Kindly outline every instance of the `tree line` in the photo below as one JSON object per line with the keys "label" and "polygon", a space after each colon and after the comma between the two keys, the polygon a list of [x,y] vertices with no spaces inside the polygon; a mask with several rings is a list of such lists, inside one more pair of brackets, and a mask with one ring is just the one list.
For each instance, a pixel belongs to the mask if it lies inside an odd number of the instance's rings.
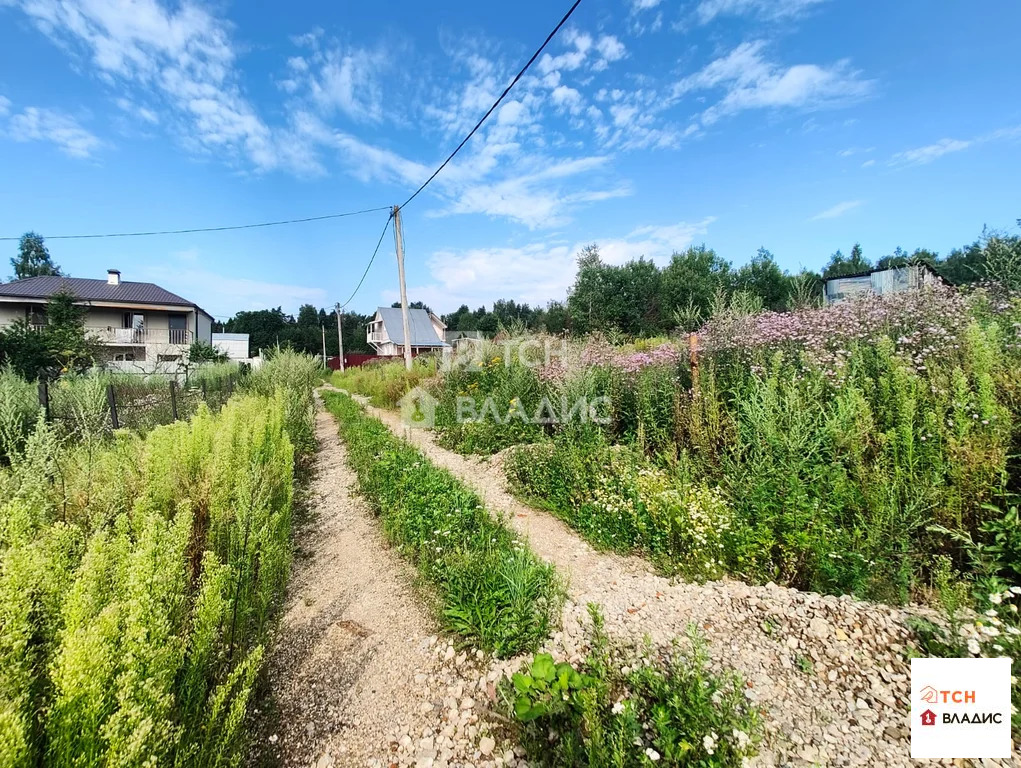
{"label": "tree line", "polygon": [[[748,263],[738,267],[702,243],[674,253],[663,267],[644,257],[619,265],[605,263],[596,244],[587,246],[578,254],[576,279],[565,298],[536,307],[513,299],[497,299],[489,308],[464,305],[440,318],[451,331],[477,331],[489,336],[510,328],[561,334],[600,331],[639,336],[694,329],[719,308],[739,305],[748,312],[761,309],[784,311],[820,302],[824,279],[914,263],[926,263],[948,282],[960,285],[993,278],[1021,290],[1021,236],[984,231],[979,240],[943,255],[921,247],[911,252],[898,248],[872,262],[856,242],[846,255],[840,250],[833,253],[821,271],[802,270],[794,274],[780,268],[771,252],[762,247]],[[324,329],[327,356],[339,354],[336,312],[305,303],[294,316],[283,311],[282,307],[239,312],[224,322],[214,322],[213,332],[249,333],[251,354],[278,346],[316,354],[322,353]],[[18,255],[11,260],[15,278],[64,274],[53,261],[40,235],[31,231],[20,238]],[[370,353],[365,327],[374,315],[346,311],[343,316],[343,340],[345,353]],[[423,302],[411,302],[410,307],[430,310]]]}

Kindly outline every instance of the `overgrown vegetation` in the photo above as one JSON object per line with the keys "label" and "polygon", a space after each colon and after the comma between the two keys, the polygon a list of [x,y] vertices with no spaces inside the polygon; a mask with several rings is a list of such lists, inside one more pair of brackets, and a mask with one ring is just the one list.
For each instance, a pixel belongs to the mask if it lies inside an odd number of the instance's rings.
{"label": "overgrown vegetation", "polygon": [[498,656],[509,656],[535,648],[548,635],[559,614],[563,592],[552,567],[538,559],[525,544],[486,511],[478,497],[447,472],[432,465],[417,450],[395,436],[379,421],[366,415],[350,397],[336,392],[324,393],[325,406],[336,415],[363,493],[372,503],[381,518],[385,534],[418,569],[436,591],[437,610],[444,629]]}
{"label": "overgrown vegetation", "polygon": [[333,373],[330,380],[334,386],[369,397],[373,404],[379,407],[396,408],[399,400],[409,391],[436,374],[438,366],[436,358],[429,356],[415,358],[410,371],[405,368],[403,360],[393,361],[370,362],[361,366],[348,368],[342,373],[338,371]]}
{"label": "overgrown vegetation", "polygon": [[589,606],[592,620],[588,658],[576,668],[565,661],[557,665],[549,654],[539,654],[499,687],[506,713],[519,723],[521,739],[532,764],[548,766],[603,766],[619,768],[657,764],[668,766],[743,766],[746,758],[754,754],[761,735],[760,717],[746,699],[742,682],[737,676],[711,674],[704,642],[695,628],[690,626],[686,643],[677,642],[665,653],[648,646],[638,649],[612,647],[604,631],[601,617],[596,606]]}
{"label": "overgrown vegetation", "polygon": [[302,434],[311,428],[311,415],[287,407],[288,400],[305,398],[306,379],[270,369],[263,376],[277,385],[271,395],[244,394],[232,399],[217,416],[202,406],[192,419],[155,428],[144,437],[127,430],[89,429],[93,416],[85,388],[76,388],[79,431],[67,436],[40,418],[26,439],[8,448],[11,465],[0,473],[0,740],[0,766],[47,766],[239,765],[241,759],[245,717],[274,612],[285,585],[289,562],[294,445],[288,433]]}

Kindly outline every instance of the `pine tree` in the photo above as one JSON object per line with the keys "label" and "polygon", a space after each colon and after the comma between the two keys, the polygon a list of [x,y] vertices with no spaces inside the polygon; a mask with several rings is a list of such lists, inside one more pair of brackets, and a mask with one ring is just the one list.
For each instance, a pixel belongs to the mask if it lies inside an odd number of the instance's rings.
{"label": "pine tree", "polygon": [[26,232],[19,241],[19,253],[17,257],[11,259],[15,279],[22,279],[30,277],[54,275],[58,276],[62,274],[59,266],[55,265],[44,243],[44,237],[34,232]]}

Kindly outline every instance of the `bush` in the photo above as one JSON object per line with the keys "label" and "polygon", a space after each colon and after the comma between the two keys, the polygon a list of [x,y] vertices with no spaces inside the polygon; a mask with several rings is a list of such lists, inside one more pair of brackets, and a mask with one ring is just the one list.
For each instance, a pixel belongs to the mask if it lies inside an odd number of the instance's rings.
{"label": "bush", "polygon": [[0,478],[0,762],[4,766],[52,765],[239,765],[244,741],[243,723],[269,632],[273,610],[282,595],[288,571],[294,449],[285,429],[286,406],[281,392],[272,397],[247,396],[234,399],[216,416],[202,406],[193,419],[153,429],[145,438],[124,430],[113,438],[86,432],[79,441],[61,439],[55,429],[41,420]]}
{"label": "bush", "polygon": [[344,390],[369,397],[372,403],[378,407],[387,408],[396,408],[405,394],[416,387],[421,385],[437,373],[438,361],[434,356],[420,356],[414,358],[411,371],[406,369],[403,359],[396,360],[386,359],[368,362],[360,366],[347,368],[344,372],[334,372],[330,380],[333,385]]}
{"label": "bush", "polygon": [[298,455],[311,455],[316,448],[315,429],[314,400],[313,390],[320,382],[321,364],[316,357],[285,349],[276,351],[271,358],[244,380],[244,388],[264,396],[272,396],[280,392],[284,402],[286,431]]}
{"label": "bush", "polygon": [[504,678],[499,689],[506,713],[520,724],[521,740],[532,764],[548,766],[634,766],[663,765],[742,766],[746,757],[754,754],[761,728],[758,715],[746,701],[742,681],[735,675],[716,675],[708,672],[705,644],[693,626],[689,628],[687,649],[677,642],[666,656],[665,666],[653,648],[612,648],[605,634],[598,611],[590,605],[592,620],[589,657],[577,669],[568,663],[556,664],[549,654],[539,654],[509,679]]}
{"label": "bush", "polygon": [[549,633],[558,616],[563,593],[552,566],[539,560],[517,537],[487,512],[478,497],[448,473],[431,465],[419,452],[395,436],[379,421],[366,415],[349,396],[327,391],[324,396],[327,408],[336,415],[363,493],[380,514],[385,534],[417,566],[427,581],[435,587],[440,617],[445,629],[499,656],[510,656],[536,647]]}

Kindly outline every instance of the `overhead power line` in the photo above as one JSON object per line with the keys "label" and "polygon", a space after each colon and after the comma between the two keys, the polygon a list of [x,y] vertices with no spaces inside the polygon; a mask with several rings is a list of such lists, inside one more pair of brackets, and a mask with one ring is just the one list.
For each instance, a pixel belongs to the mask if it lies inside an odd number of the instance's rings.
{"label": "overhead power line", "polygon": [[373,263],[375,258],[378,253],[390,223],[393,218],[392,212],[386,221],[371,257],[357,285],[352,293],[345,302],[341,303],[341,310],[349,305],[360,289]]}
{"label": "overhead power line", "polygon": [[454,150],[432,174],[400,207],[405,207],[427,187],[459,152],[501,103],[571,16],[582,0],[576,0],[571,7],[556,26],[548,35],[544,41],[493,104]]}
{"label": "overhead power line", "polygon": [[[114,233],[60,235],[46,236],[46,240],[87,239],[137,237],[214,232],[250,229],[313,222],[341,218],[388,210],[390,206],[384,206],[369,209],[285,220],[238,225],[153,231]],[[21,237],[0,237],[0,241],[8,241],[19,240]]]}

